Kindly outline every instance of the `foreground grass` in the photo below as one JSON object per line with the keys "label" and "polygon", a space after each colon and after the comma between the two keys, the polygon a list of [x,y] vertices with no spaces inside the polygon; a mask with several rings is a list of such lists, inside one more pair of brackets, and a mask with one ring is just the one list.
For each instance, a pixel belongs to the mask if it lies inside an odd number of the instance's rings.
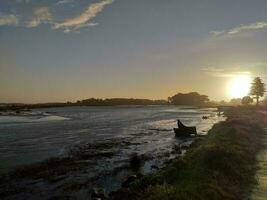
{"label": "foreground grass", "polygon": [[209,135],[204,139],[196,141],[193,146],[184,157],[179,157],[166,167],[154,174],[146,176],[132,183],[129,188],[124,188],[112,194],[110,199],[119,200],[127,199],[128,200],[170,200],[174,199],[183,200],[235,200],[244,199],[248,194],[253,183],[255,183],[255,173],[257,168],[256,155],[261,148],[261,139],[264,131],[261,125],[262,116],[259,116],[253,109],[237,108],[233,108],[227,112],[228,119],[224,122],[217,124],[209,131]]}

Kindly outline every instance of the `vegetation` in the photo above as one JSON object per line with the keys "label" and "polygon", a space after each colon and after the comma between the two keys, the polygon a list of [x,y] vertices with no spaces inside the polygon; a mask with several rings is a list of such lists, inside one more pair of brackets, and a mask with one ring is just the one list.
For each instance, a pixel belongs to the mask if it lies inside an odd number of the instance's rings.
{"label": "vegetation", "polygon": [[190,92],[192,93],[188,93],[182,94],[184,93],[179,93],[173,96],[168,98],[168,102],[171,104],[178,105],[189,105],[200,106],[207,105],[207,104],[209,101],[209,99],[207,95],[200,95],[199,93],[195,92]]}
{"label": "vegetation", "polygon": [[99,105],[120,105],[158,105],[167,104],[167,101],[163,100],[155,100],[143,99],[125,98],[117,98],[105,99],[101,99],[89,98],[91,99],[80,100],[82,101],[77,101],[77,104],[82,105],[98,106]]}
{"label": "vegetation", "polygon": [[204,95],[201,95],[196,92],[193,92],[185,94],[179,93],[173,96],[168,98],[168,101],[164,100],[137,99],[133,98],[113,98],[107,99],[95,98],[91,98],[82,100],[78,100],[78,101],[74,103],[70,102],[62,103],[52,103],[30,104],[1,104],[0,109],[0,111],[9,110],[20,110],[25,109],[44,108],[55,107],[78,106],[107,106],[130,105],[166,105],[168,104],[179,105],[205,106],[216,105],[213,103],[209,102],[208,96]]}
{"label": "vegetation", "polygon": [[252,103],[253,103],[253,99],[249,96],[246,96],[242,98],[241,102],[242,104],[247,106],[248,105]]}
{"label": "vegetation", "polygon": [[240,107],[231,109],[227,112],[228,117],[227,121],[217,124],[209,131],[209,135],[205,138],[194,143],[192,148],[188,151],[184,157],[180,157],[176,159],[164,169],[160,170],[154,174],[146,176],[132,183],[128,188],[124,188],[112,194],[110,198],[112,200],[128,199],[129,200],[172,200],[176,199],[183,200],[236,200],[243,199],[249,189],[255,182],[254,176],[256,169],[256,155],[261,147],[261,138],[264,132],[259,122],[261,118],[250,108]]}
{"label": "vegetation", "polygon": [[0,111],[11,110],[34,109],[37,108],[64,107],[75,106],[107,106],[128,105],[163,105],[167,104],[167,100],[154,100],[144,99],[124,98],[119,98],[103,99],[89,98],[91,99],[80,100],[75,103],[70,102],[62,103],[51,103],[31,104],[2,104],[0,107]]}
{"label": "vegetation", "polygon": [[241,105],[242,99],[243,98],[232,98],[229,102],[230,105],[235,106]]}
{"label": "vegetation", "polygon": [[264,96],[265,89],[265,85],[262,81],[260,77],[257,77],[253,80],[251,88],[250,95],[255,96],[257,106],[259,103],[259,98]]}

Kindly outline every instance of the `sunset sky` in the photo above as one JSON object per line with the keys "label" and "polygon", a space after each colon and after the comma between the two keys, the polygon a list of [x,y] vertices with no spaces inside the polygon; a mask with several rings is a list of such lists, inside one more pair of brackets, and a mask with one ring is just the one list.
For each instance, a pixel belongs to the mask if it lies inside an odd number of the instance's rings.
{"label": "sunset sky", "polygon": [[267,83],[267,0],[134,0],[0,0],[0,102],[19,102],[32,103],[43,102],[72,101],[92,97],[104,98],[117,97],[126,97],[160,99],[164,99],[178,92],[184,92],[195,91],[206,94],[213,100],[228,100],[232,97],[229,93],[229,85],[234,77],[242,75],[250,77],[259,76]]}

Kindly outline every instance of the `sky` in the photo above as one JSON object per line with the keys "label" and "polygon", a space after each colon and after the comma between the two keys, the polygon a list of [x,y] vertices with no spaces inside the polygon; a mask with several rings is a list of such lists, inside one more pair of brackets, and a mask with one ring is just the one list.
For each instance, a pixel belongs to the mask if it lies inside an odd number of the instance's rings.
{"label": "sky", "polygon": [[20,102],[29,103],[74,101],[92,97],[100,98],[123,97],[158,99],[165,99],[179,92],[185,92],[196,91],[202,94],[206,94],[213,100],[227,100],[231,98],[228,91],[231,80],[237,75],[260,76],[267,84],[267,0],[261,0],[124,0],[0,0],[0,102]]}

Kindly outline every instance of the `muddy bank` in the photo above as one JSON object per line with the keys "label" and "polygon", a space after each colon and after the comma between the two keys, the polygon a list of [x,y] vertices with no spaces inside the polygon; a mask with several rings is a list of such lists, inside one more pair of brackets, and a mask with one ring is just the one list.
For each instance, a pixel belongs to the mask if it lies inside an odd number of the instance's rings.
{"label": "muddy bank", "polygon": [[149,154],[151,153],[122,155],[121,149],[129,149],[136,146],[136,142],[129,139],[123,138],[124,139],[105,140],[104,142],[92,143],[81,145],[77,145],[68,150],[64,156],[51,158],[39,163],[18,167],[0,178],[0,196],[4,199],[48,199],[56,197],[58,198],[79,199],[89,199],[94,188],[101,188],[107,194],[112,191],[119,189],[126,178],[132,174],[145,174],[155,171],[164,166],[173,159],[183,154],[191,143],[193,139],[181,141],[177,140],[177,143],[169,147],[169,151],[156,154]]}

